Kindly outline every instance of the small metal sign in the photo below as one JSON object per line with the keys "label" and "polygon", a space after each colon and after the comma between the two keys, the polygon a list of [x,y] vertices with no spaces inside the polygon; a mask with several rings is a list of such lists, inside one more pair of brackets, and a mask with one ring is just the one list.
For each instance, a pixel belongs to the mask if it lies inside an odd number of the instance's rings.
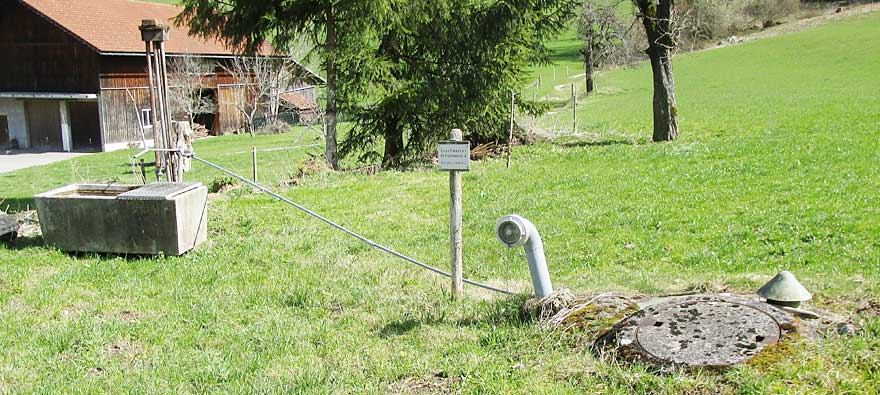
{"label": "small metal sign", "polygon": [[441,170],[470,171],[470,145],[469,141],[444,141],[439,143],[438,150],[439,165]]}

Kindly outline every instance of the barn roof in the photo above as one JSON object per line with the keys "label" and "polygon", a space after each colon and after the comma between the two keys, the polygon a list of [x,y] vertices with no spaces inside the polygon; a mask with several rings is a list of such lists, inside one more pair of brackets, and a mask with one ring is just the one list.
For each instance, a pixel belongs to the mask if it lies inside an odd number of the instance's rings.
{"label": "barn roof", "polygon": [[166,51],[171,54],[226,55],[234,55],[233,51],[227,48],[219,41],[189,35],[186,29],[176,26],[172,21],[182,10],[179,6],[128,0],[18,0],[103,54],[114,53],[144,53],[145,47],[138,28],[143,20],[153,19],[170,26],[170,39],[166,43]]}

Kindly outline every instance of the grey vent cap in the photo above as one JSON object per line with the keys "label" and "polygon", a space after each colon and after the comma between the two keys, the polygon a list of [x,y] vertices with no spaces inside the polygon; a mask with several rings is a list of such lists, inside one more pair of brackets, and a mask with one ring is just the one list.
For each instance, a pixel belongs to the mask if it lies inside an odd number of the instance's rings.
{"label": "grey vent cap", "polygon": [[793,302],[801,302],[809,300],[813,297],[806,289],[795,277],[790,271],[783,271],[777,275],[757,291],[758,295],[770,301]]}

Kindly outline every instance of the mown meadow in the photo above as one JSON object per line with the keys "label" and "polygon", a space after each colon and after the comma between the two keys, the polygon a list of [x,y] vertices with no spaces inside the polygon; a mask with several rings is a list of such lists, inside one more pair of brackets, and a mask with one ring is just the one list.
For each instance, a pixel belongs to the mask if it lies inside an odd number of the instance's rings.
{"label": "mown meadow", "polygon": [[[0,252],[0,393],[424,393],[659,394],[880,393],[880,321],[875,312],[854,313],[860,302],[880,303],[880,176],[876,175],[880,151],[880,42],[880,13],[870,13],[795,33],[675,57],[682,135],[675,143],[654,144],[650,141],[650,70],[643,65],[600,74],[597,95],[579,100],[577,134],[561,130],[555,138],[515,148],[510,170],[502,158],[478,161],[464,177],[465,272],[468,277],[523,293],[513,298],[468,288],[464,300],[450,303],[447,281],[368,247],[264,195],[240,188],[210,197],[209,243],[182,257],[135,257],[64,253],[29,238]],[[553,335],[520,318],[518,309],[531,285],[523,251],[506,249],[494,238],[493,225],[500,216],[516,212],[532,220],[542,233],[554,284],[582,293],[663,294],[699,289],[751,292],[780,270],[792,270],[814,295],[813,306],[855,317],[861,328],[854,337],[793,338],[789,347],[759,361],[721,371],[705,370],[659,374],[643,366],[597,357],[579,345],[577,334]],[[296,186],[282,185],[320,146],[261,155],[264,180],[287,197],[399,251],[443,267],[448,259],[448,183],[446,174],[430,166],[408,171],[319,173],[299,179]],[[116,152],[0,175],[0,198],[17,210],[25,209],[34,193],[72,182],[97,181],[134,182],[126,152]],[[315,135],[298,131],[282,135],[221,137],[197,142],[199,155],[248,174],[251,155],[230,152],[315,143]],[[568,108],[560,107],[536,122],[551,130],[571,119]],[[189,177],[209,184],[221,175],[198,164]],[[559,64],[578,62],[560,49]],[[541,96],[567,95],[549,86]]]}

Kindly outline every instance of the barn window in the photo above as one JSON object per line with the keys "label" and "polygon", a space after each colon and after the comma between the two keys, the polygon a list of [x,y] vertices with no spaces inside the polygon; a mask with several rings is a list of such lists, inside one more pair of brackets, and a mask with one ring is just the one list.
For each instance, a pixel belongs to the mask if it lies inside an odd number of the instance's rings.
{"label": "barn window", "polygon": [[144,128],[148,128],[152,127],[152,124],[151,109],[142,109],[141,114],[141,121],[142,125]]}

